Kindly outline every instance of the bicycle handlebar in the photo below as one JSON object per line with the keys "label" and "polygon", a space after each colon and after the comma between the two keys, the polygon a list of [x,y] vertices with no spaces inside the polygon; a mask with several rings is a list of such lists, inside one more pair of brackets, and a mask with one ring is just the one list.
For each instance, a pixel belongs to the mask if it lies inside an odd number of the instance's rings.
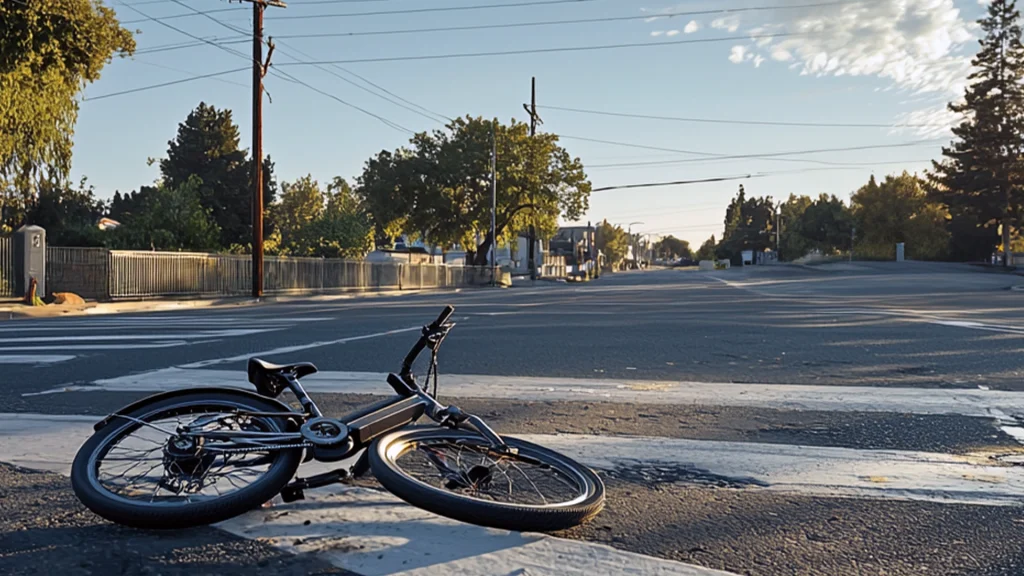
{"label": "bicycle handlebar", "polygon": [[429,336],[436,331],[450,319],[455,310],[453,306],[447,305],[435,321],[429,325],[424,327],[420,338],[412,348],[403,361],[400,376],[404,379],[411,375],[411,366],[418,356],[426,346]]}

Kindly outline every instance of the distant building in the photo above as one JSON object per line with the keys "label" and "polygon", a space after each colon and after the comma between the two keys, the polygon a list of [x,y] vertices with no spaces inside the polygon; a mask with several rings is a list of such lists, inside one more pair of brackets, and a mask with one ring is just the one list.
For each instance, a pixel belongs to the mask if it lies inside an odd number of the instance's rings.
{"label": "distant building", "polygon": [[115,229],[121,225],[121,223],[108,217],[104,217],[99,220],[97,225],[100,230],[110,230]]}

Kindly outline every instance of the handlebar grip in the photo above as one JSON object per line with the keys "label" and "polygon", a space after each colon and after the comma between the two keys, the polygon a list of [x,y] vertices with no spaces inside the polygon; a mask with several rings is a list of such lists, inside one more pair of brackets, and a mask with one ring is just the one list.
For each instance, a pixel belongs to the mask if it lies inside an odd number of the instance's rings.
{"label": "handlebar grip", "polygon": [[447,305],[433,324],[431,324],[431,328],[435,329],[447,322],[454,312],[455,308],[451,305]]}

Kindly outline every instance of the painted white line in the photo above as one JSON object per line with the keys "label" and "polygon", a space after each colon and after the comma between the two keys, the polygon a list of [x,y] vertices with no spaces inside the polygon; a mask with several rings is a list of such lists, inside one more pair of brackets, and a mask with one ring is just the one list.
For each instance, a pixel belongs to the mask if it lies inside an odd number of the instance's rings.
{"label": "painted white line", "polygon": [[750,479],[763,484],[766,490],[832,497],[841,496],[970,504],[1018,506],[1024,505],[1024,468],[1002,464],[983,455],[956,455],[909,451],[852,449],[844,448],[675,439],[655,437],[609,437],[582,435],[521,435],[523,439],[529,440],[576,458],[594,468],[610,470],[624,467],[670,465],[696,469],[733,479]]}
{"label": "painted white line", "polygon": [[411,327],[364,335],[342,338],[336,340],[316,342],[261,351],[249,354],[206,360],[182,365],[178,368],[203,368],[209,366],[245,360],[252,357],[285,354],[319,347],[343,344],[350,342],[363,340],[420,330],[422,326]]}
{"label": "painted white line", "polygon": [[[441,573],[456,576],[487,576],[495,574],[546,576],[634,575],[673,576],[735,576],[731,573],[625,552],[599,544],[483,528],[453,521],[407,505],[389,494],[366,489],[335,486],[306,493],[306,501],[286,505],[275,499],[275,506],[258,510],[215,526],[246,539],[257,539],[290,552],[317,554],[334,565],[368,576],[395,574],[425,576]],[[97,417],[0,414],[0,461],[68,475],[75,452],[90,434]]]}
{"label": "painted white line", "polygon": [[77,356],[71,355],[0,355],[0,364],[49,364],[62,362],[73,359]]}
{"label": "painted white line", "polygon": [[0,352],[26,352],[30,350],[141,350],[149,348],[173,348],[176,346],[188,346],[189,343],[183,340],[177,340],[169,342],[162,342],[158,344],[120,344],[112,342],[109,344],[75,344],[71,345],[57,344],[50,346],[8,346],[0,348]]}
{"label": "painted white line", "polygon": [[0,338],[0,343],[20,343],[49,342],[57,341],[68,342],[113,341],[146,340],[154,340],[158,341],[173,339],[180,340],[185,339],[218,338],[244,336],[272,331],[268,329],[236,329],[234,330],[213,330],[189,333],[133,334],[129,335],[117,334],[99,334],[84,336],[55,335],[36,337]]}
{"label": "painted white line", "polygon": [[[1024,416],[1024,392],[972,389],[948,389],[767,384],[756,384],[582,379],[441,374],[440,394],[450,397],[498,398],[516,400],[597,401],[625,403],[738,406],[810,411],[867,412],[888,412],[932,415],[943,414],[998,418],[998,414]],[[215,385],[251,388],[244,370],[228,370],[168,368],[144,373],[97,381],[88,385],[64,386],[47,391],[115,391],[150,392],[202,385]],[[302,379],[307,390],[314,393],[391,394],[384,373],[325,371]]]}
{"label": "painted white line", "polygon": [[[640,437],[545,434],[519,437],[564,453],[593,468],[611,470],[645,467],[672,467],[757,483],[754,489],[829,497],[853,497],[969,504],[1024,506],[1024,467],[1003,464],[984,455],[957,455],[909,451],[879,450]],[[0,461],[67,474],[77,448],[92,434],[92,425],[101,418],[90,416],[59,416],[15,413],[0,415]],[[302,468],[302,476],[317,473],[327,465]]]}

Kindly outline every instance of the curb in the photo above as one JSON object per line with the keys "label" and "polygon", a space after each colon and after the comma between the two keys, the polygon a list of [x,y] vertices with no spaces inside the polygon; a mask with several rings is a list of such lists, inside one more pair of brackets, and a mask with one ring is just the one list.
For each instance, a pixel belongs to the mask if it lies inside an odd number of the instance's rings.
{"label": "curb", "polygon": [[10,307],[0,306],[0,321],[33,318],[46,318],[156,312],[187,309],[245,307],[274,303],[303,302],[327,302],[342,300],[440,294],[454,294],[462,292],[465,288],[458,288],[451,290],[418,290],[346,293],[342,294],[289,294],[265,296],[258,301],[248,297],[187,300],[142,300],[96,303],[88,303],[83,306],[50,306],[36,307],[16,305]]}

